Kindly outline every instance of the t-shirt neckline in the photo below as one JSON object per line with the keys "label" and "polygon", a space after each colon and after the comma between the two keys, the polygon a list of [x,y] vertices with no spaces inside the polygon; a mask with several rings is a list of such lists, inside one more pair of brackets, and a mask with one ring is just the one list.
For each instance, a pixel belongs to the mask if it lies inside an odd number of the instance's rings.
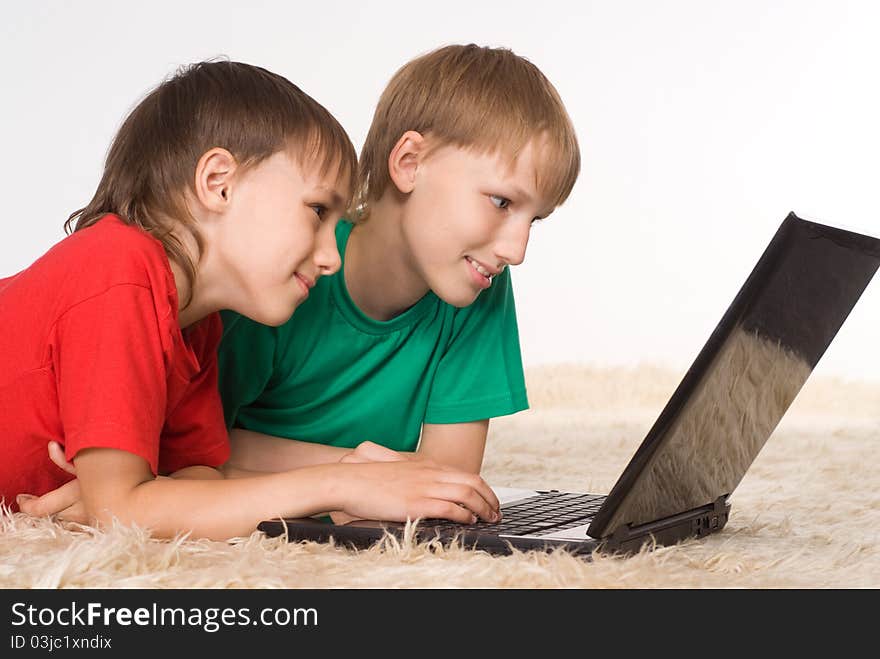
{"label": "t-shirt neckline", "polygon": [[331,296],[334,303],[345,320],[351,325],[362,332],[372,334],[385,334],[413,324],[423,317],[439,298],[430,290],[411,307],[397,316],[387,321],[379,321],[368,316],[360,310],[351,298],[346,286],[344,273],[345,263],[345,254],[349,237],[354,226],[351,222],[343,219],[340,223],[340,229],[337,235],[337,245],[342,263],[340,269],[331,279]]}

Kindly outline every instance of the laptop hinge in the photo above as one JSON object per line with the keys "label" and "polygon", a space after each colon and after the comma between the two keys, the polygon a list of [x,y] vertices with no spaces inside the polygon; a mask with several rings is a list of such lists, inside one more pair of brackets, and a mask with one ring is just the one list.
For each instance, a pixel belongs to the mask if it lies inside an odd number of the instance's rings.
{"label": "laptop hinge", "polygon": [[713,503],[688,511],[640,525],[625,524],[620,526],[603,542],[605,549],[612,550],[623,549],[637,551],[642,544],[650,541],[652,537],[660,544],[667,544],[692,536],[701,537],[719,530],[726,524],[731,506],[727,503],[728,493],[718,497]]}

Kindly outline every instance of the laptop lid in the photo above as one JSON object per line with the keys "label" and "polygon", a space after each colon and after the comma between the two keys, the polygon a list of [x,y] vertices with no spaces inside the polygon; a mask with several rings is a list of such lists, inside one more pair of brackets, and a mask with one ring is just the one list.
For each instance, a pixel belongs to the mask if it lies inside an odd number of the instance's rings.
{"label": "laptop lid", "polygon": [[588,530],[593,538],[609,537],[620,525],[636,526],[698,508],[731,494],[781,419],[880,266],[880,239],[803,220],[791,212],[781,225],[759,261],[607,497]]}

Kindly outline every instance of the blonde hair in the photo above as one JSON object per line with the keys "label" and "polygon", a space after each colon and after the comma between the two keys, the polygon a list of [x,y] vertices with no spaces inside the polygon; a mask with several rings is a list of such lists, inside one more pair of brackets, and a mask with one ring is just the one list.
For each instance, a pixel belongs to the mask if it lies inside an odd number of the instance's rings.
{"label": "blonde hair", "polygon": [[538,188],[557,207],[568,197],[580,171],[580,152],[572,123],[555,88],[534,64],[506,49],[481,47],[471,44],[443,47],[410,61],[397,71],[382,94],[361,153],[353,218],[363,220],[369,215],[369,203],[381,198],[390,182],[387,160],[395,144],[406,131],[416,131],[431,138],[438,145],[452,145],[489,153],[500,152],[515,161],[519,153],[531,140],[543,135],[546,140],[545,157],[550,156],[539,171]]}
{"label": "blonde hair", "polygon": [[318,165],[322,176],[336,165],[350,197],[354,190],[357,167],[355,149],[341,125],[326,109],[284,77],[253,65],[228,61],[208,61],[186,66],[152,90],[130,113],[118,131],[109,149],[100,183],[89,204],[71,214],[64,226],[68,233],[89,227],[110,212],[127,223],[141,228],[162,242],[168,256],[182,267],[192,285],[197,271],[183,244],[172,233],[171,218],[178,221],[194,236],[201,254],[204,245],[185,201],[184,191],[192,189],[195,168],[202,155],[215,146],[227,149],[242,167],[251,167],[280,151],[289,149],[300,165]]}

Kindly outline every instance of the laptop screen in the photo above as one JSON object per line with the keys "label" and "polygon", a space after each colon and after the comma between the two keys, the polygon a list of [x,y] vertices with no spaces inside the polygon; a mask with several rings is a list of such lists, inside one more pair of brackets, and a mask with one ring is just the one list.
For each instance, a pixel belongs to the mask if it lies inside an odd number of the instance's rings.
{"label": "laptop screen", "polygon": [[745,283],[609,495],[589,530],[592,537],[604,537],[623,524],[638,525],[701,507],[733,492],[820,359],[880,265],[880,240],[803,220],[791,214],[786,218]]}

